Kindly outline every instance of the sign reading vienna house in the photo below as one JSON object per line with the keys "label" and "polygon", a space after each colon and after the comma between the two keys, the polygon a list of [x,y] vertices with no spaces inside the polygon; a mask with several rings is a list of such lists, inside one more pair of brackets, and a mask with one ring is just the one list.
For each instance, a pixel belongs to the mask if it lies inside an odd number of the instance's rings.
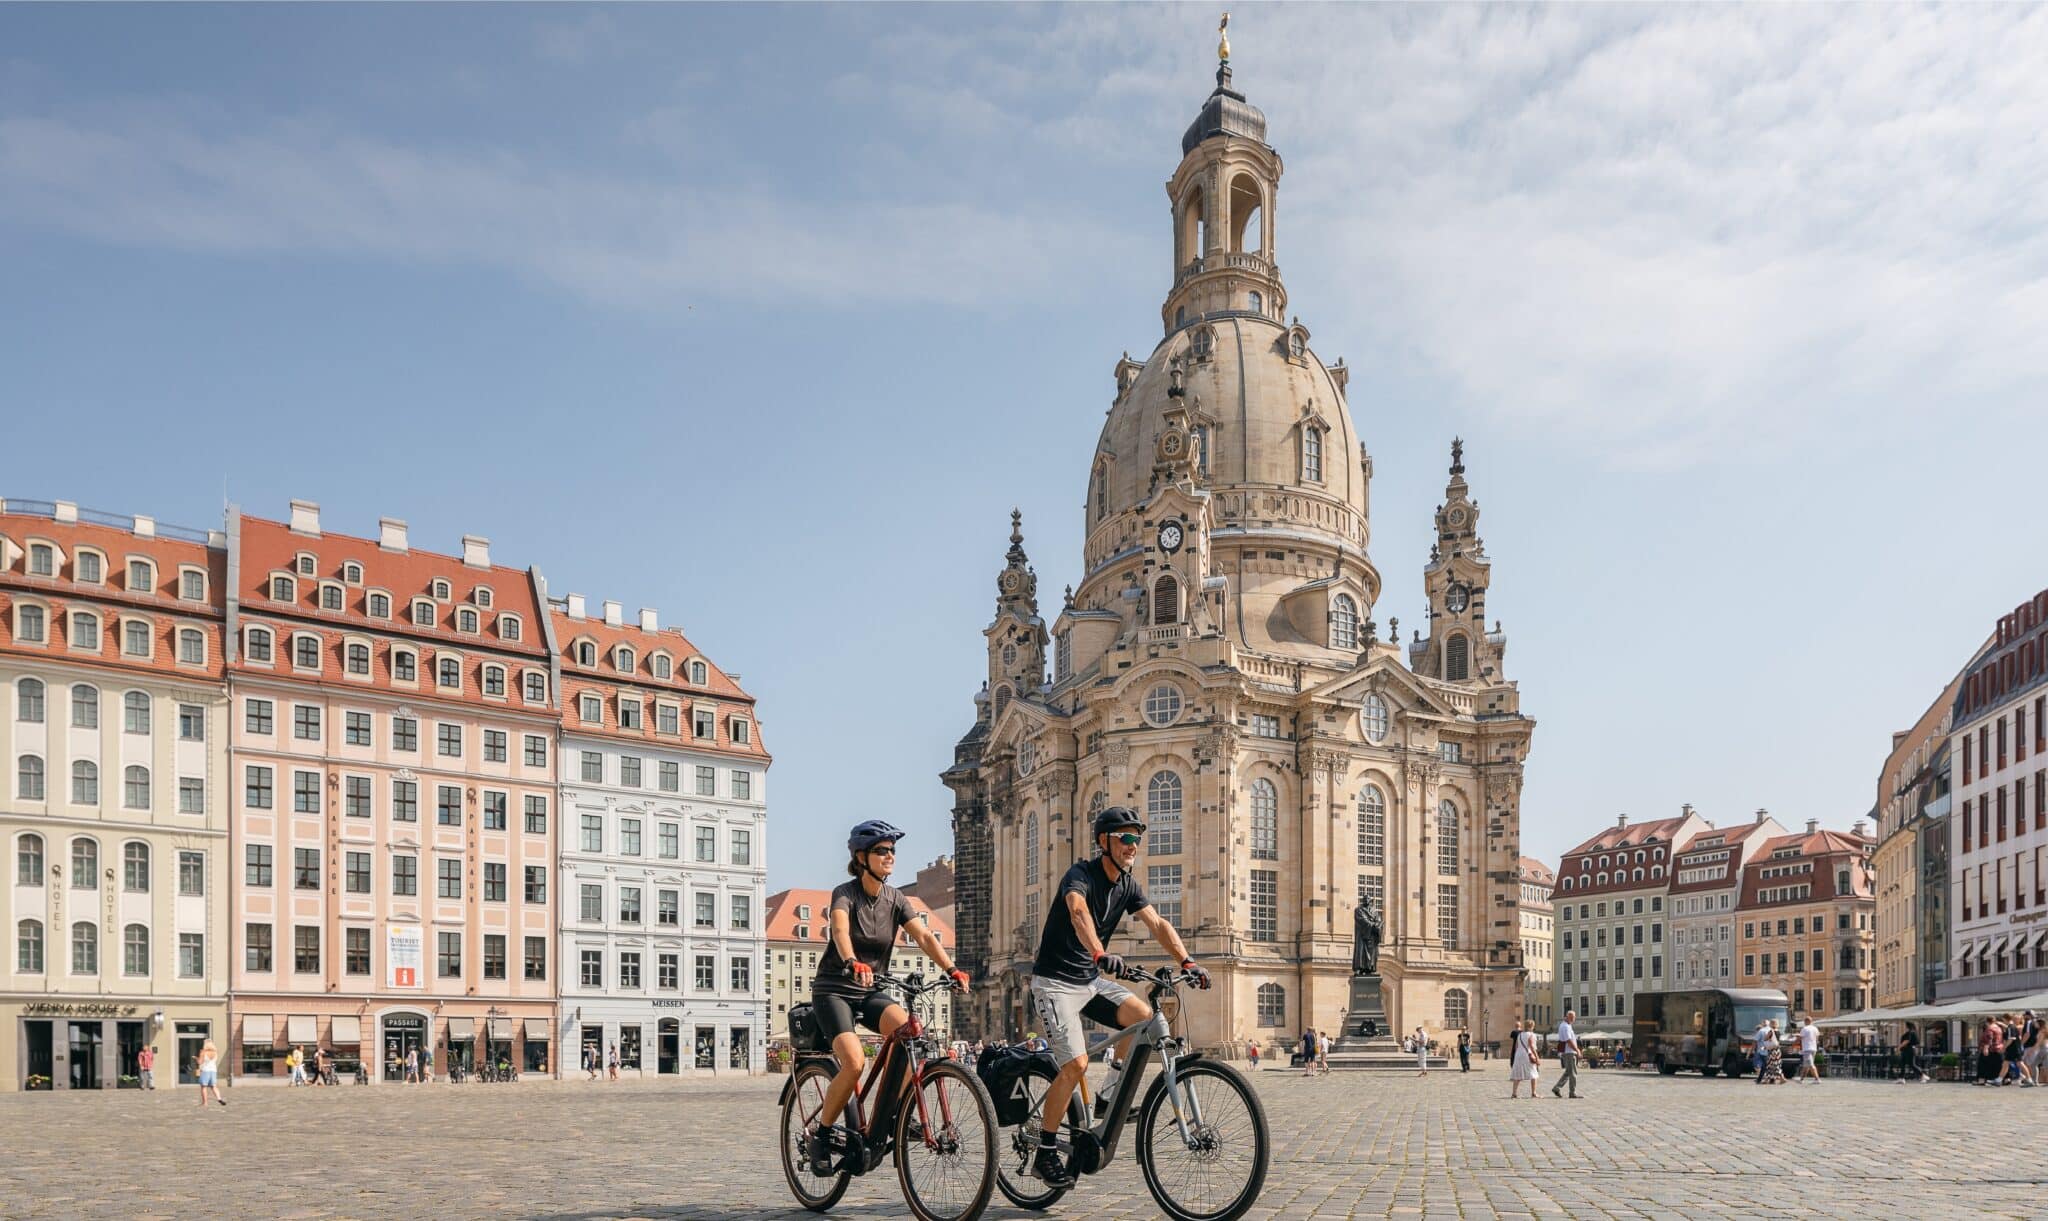
{"label": "sign reading vienna house", "polygon": [[136,1015],[138,1007],[134,1005],[46,1002],[34,1002],[23,1006],[22,1014],[30,1016],[105,1017],[123,1017]]}

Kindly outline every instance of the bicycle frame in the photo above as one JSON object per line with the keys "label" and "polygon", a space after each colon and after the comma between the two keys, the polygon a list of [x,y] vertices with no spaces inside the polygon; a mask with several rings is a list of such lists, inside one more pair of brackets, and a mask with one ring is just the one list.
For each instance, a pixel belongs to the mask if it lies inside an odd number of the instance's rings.
{"label": "bicycle frame", "polygon": [[1199,1099],[1190,1099],[1184,1108],[1177,1070],[1180,1063],[1199,1057],[1201,1053],[1182,1049],[1159,1005],[1160,996],[1169,986],[1157,976],[1144,976],[1153,983],[1147,995],[1153,1014],[1137,1023],[1089,1041],[1086,1054],[1090,1060],[1104,1047],[1131,1037],[1133,1042],[1124,1066],[1104,1092],[1109,1104],[1104,1119],[1083,1129],[1096,1146],[1084,1156],[1084,1172],[1090,1173],[1114,1159],[1123,1129],[1137,1101],[1137,1087],[1154,1053],[1160,1054],[1163,1081],[1182,1141],[1193,1142],[1192,1124],[1201,1124]]}
{"label": "bicycle frame", "polygon": [[[903,980],[878,975],[878,980],[903,989],[907,1018],[883,1040],[881,1048],[846,1104],[855,1130],[860,1134],[867,1170],[879,1164],[879,1154],[886,1151],[905,1089],[921,1084],[926,1061],[921,1044],[927,1032],[917,1010],[931,990],[924,987],[921,976]],[[941,1094],[939,1122],[935,1124],[927,1108],[922,1089],[915,1090],[916,1115],[928,1144],[935,1142],[935,1133],[953,1122],[950,1099]],[[808,1053],[801,1060],[838,1060],[834,1053]],[[863,1102],[872,1098],[873,1111],[864,1115]],[[795,1083],[794,1073],[784,1088],[785,1099]]]}

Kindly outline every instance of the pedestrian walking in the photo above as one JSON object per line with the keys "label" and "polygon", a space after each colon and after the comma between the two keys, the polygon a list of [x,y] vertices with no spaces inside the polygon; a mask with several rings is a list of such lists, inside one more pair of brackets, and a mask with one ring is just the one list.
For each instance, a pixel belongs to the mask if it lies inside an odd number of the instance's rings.
{"label": "pedestrian walking", "polygon": [[404,1062],[404,1082],[410,1084],[419,1083],[419,1052],[417,1048],[409,1048],[406,1054]]}
{"label": "pedestrian walking", "polygon": [[1976,1085],[1993,1085],[2002,1066],[2003,1041],[2001,1027],[1995,1018],[1989,1018],[1983,1023],[1977,1042],[1977,1070]]}
{"label": "pedestrian walking", "polygon": [[1798,1034],[1800,1055],[1799,1078],[1802,1084],[1809,1080],[1818,1084],[1821,1079],[1816,1062],[1819,1032],[1810,1014],[1803,1019]]}
{"label": "pedestrian walking", "polygon": [[1767,1050],[1765,1064],[1757,1084],[1768,1085],[1783,1084],[1786,1080],[1783,1070],[1783,1050],[1774,1028]]}
{"label": "pedestrian walking", "polygon": [[1916,1030],[1911,1024],[1907,1024],[1896,1051],[1900,1081],[1905,1082],[1916,1080],[1926,1082],[1932,1080],[1921,1067],[1919,1057],[1919,1040]]}
{"label": "pedestrian walking", "polygon": [[1260,1049],[1256,1040],[1248,1040],[1247,1054],[1252,1070],[1257,1071],[1260,1066]]}
{"label": "pedestrian walking", "polygon": [[1458,1036],[1457,1049],[1461,1067],[1461,1072],[1470,1073],[1470,1059],[1471,1037],[1468,1029],[1461,1029]]}
{"label": "pedestrian walking", "polygon": [[1312,1028],[1305,1028],[1300,1041],[1300,1052],[1304,1077],[1314,1076],[1315,1067],[1316,1031]]}
{"label": "pedestrian walking", "polygon": [[593,1044],[586,1044],[583,1049],[584,1068],[587,1074],[587,1080],[597,1080],[599,1076],[600,1064],[600,1055],[598,1047]]}
{"label": "pedestrian walking", "polygon": [[435,1066],[435,1053],[432,1046],[421,1049],[419,1062],[420,1070],[420,1079],[422,1084],[432,1084]]}
{"label": "pedestrian walking", "polygon": [[2016,1016],[2008,1015],[2004,1022],[2005,1040],[2001,1051],[2002,1061],[2001,1085],[2020,1084],[2024,1082],[2021,1060],[2023,1050],[2020,1024]]}
{"label": "pedestrian walking", "polygon": [[217,1084],[218,1052],[214,1043],[209,1039],[204,1042],[197,1058],[196,1065],[199,1088],[199,1107],[204,1109],[209,1091],[221,1106],[227,1106]]}
{"label": "pedestrian walking", "polygon": [[1529,1099],[1535,1099],[1538,1058],[1532,1019],[1522,1019],[1513,1026],[1510,1043],[1510,1070],[1511,1100],[1519,1097],[1520,1084],[1525,1081],[1530,1083]]}
{"label": "pedestrian walking", "polygon": [[1426,1076],[1428,1065],[1427,1061],[1429,1052],[1428,1040],[1424,1026],[1417,1025],[1414,1035],[1414,1043],[1416,1051],[1418,1068],[1418,1076]]}
{"label": "pedestrian walking", "polygon": [[1573,1024],[1576,1018],[1576,1011],[1568,1010],[1558,1028],[1555,1037],[1560,1070],[1560,1079],[1552,1088],[1553,1097],[1561,1097],[1567,1089],[1571,1098],[1577,1098],[1577,1071],[1580,1049]]}
{"label": "pedestrian walking", "polygon": [[137,1063],[140,1089],[154,1090],[153,1075],[155,1056],[153,1045],[145,1045],[138,1054]]}
{"label": "pedestrian walking", "polygon": [[2043,1023],[2033,1010],[2029,1009],[2022,1014],[2022,1053],[2021,1060],[2022,1086],[2029,1087],[2039,1085],[2042,1079],[2041,1072],[2043,1053]]}
{"label": "pedestrian walking", "polygon": [[1758,1084],[1762,1083],[1768,1047],[1776,1043],[1773,1019],[1765,1018],[1760,1022],[1754,1035],[1753,1052],[1753,1070]]}
{"label": "pedestrian walking", "polygon": [[1328,1055],[1332,1045],[1332,1040],[1326,1031],[1319,1031],[1317,1035],[1317,1057],[1316,1064],[1318,1075],[1327,1075],[1330,1071]]}
{"label": "pedestrian walking", "polygon": [[619,1078],[619,1070],[620,1064],[617,1044],[613,1042],[610,1047],[607,1065],[609,1081],[616,1082]]}

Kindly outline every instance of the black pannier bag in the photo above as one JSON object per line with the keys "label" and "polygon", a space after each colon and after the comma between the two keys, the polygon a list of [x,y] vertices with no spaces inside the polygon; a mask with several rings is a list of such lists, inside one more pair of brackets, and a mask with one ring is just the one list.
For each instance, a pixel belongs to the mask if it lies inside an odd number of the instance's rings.
{"label": "black pannier bag", "polygon": [[823,1053],[831,1050],[825,1044],[815,1019],[814,1006],[808,1003],[793,1005],[788,1012],[790,1039],[793,1050],[799,1053]]}
{"label": "black pannier bag", "polygon": [[1048,1080],[1059,1068],[1049,1052],[1032,1052],[1019,1045],[985,1051],[977,1061],[976,1071],[992,1099],[999,1127],[1017,1126],[1033,1118],[1033,1103],[1026,1093],[1022,1078],[1035,1067],[1042,1067]]}

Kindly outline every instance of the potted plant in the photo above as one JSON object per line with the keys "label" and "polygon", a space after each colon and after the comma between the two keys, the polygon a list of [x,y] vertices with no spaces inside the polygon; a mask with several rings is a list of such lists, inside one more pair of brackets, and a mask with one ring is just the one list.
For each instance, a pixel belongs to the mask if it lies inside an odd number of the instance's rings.
{"label": "potted plant", "polygon": [[117,1079],[117,1089],[140,1089],[140,1081],[138,1075],[121,1074]]}
{"label": "potted plant", "polygon": [[1958,1073],[1961,1062],[1960,1054],[1953,1052],[1949,1052],[1942,1055],[1937,1062],[1936,1076],[1938,1080],[1947,1081],[1954,1081],[1958,1079]]}
{"label": "potted plant", "polygon": [[787,1046],[772,1046],[767,1050],[766,1061],[768,1070],[772,1073],[785,1073],[789,1071],[793,1057],[792,1049]]}
{"label": "potted plant", "polygon": [[25,1081],[25,1089],[32,1091],[46,1091],[52,1088],[51,1078],[47,1075],[37,1074],[30,1074]]}

